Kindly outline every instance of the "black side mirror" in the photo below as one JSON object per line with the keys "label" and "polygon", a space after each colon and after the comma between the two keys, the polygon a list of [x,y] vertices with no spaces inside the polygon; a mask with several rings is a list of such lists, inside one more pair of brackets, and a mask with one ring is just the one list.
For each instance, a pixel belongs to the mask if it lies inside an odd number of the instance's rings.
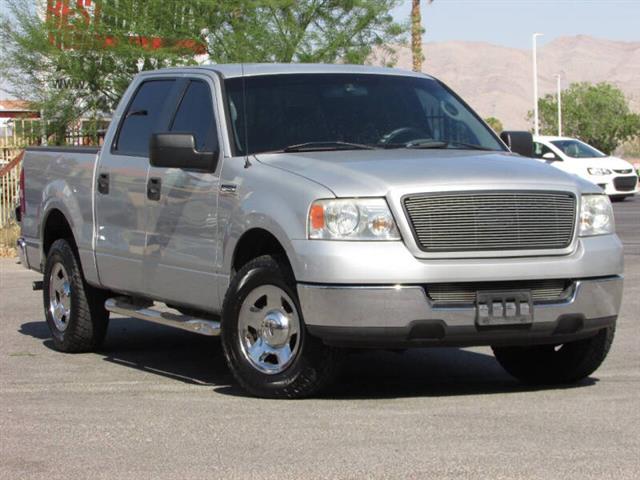
{"label": "black side mirror", "polygon": [[505,142],[512,152],[527,157],[534,157],[533,135],[529,132],[523,131],[504,131],[499,135],[503,142]]}
{"label": "black side mirror", "polygon": [[216,168],[219,152],[200,152],[195,149],[195,139],[193,135],[189,133],[157,133],[150,136],[149,156],[150,164],[155,167],[169,168],[190,169],[213,172]]}

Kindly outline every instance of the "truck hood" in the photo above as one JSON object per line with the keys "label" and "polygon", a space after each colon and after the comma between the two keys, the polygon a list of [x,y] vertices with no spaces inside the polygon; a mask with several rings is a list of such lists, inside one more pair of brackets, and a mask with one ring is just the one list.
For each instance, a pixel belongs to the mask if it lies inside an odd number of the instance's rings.
{"label": "truck hood", "polygon": [[466,188],[542,188],[539,186],[585,192],[600,193],[600,189],[591,183],[535,160],[522,157],[510,153],[461,150],[424,150],[396,149],[392,150],[366,150],[346,151],[260,154],[256,157],[260,162],[301,176],[321,184],[333,191],[337,197],[360,196],[385,196],[390,192],[428,191],[435,188],[449,188],[453,185]]}

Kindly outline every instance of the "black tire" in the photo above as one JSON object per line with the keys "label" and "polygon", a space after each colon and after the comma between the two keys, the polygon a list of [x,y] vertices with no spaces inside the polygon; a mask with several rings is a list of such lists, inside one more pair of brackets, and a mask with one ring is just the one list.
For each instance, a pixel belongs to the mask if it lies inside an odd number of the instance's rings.
{"label": "black tire", "polygon": [[492,347],[495,356],[498,361],[507,372],[524,383],[533,384],[565,384],[577,382],[589,376],[602,364],[610,349],[615,333],[615,326],[603,329],[594,336],[586,339],[570,342],[560,346],[552,345],[546,345],[522,347]]}
{"label": "black tire", "polygon": [[[296,291],[293,275],[287,263],[278,258],[270,256],[262,256],[250,261],[235,274],[227,291],[223,305],[221,338],[225,356],[230,369],[238,383],[247,391],[253,395],[266,398],[301,398],[313,395],[331,382],[336,375],[343,352],[325,345],[321,341],[306,332]],[[283,371],[276,373],[262,373],[248,359],[243,351],[238,326],[240,313],[243,303],[253,291],[262,286],[275,286],[285,292],[294,303],[300,323],[297,353]]]}
{"label": "black tire", "polygon": [[[104,307],[104,303],[107,297],[107,293],[89,285],[85,282],[79,261],[73,248],[66,239],[58,239],[52,245],[48,253],[44,269],[43,290],[44,307],[46,320],[51,332],[55,348],[61,351],[72,353],[92,351],[99,347],[104,339],[107,329],[109,317],[109,313]],[[60,263],[67,275],[70,289],[70,312],[65,321],[65,328],[59,328],[56,324],[50,307],[51,303],[50,287],[52,282],[52,271],[59,268]]]}

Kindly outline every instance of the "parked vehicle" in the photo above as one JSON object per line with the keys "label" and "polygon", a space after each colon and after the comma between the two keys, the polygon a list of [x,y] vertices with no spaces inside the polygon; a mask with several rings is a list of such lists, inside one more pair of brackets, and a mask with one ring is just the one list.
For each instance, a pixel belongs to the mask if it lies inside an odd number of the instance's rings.
{"label": "parked vehicle", "polygon": [[[440,81],[422,74],[374,67],[306,65],[218,65],[140,73],[131,84],[115,113],[102,148],[29,148],[24,159],[20,250],[24,266],[43,272],[44,311],[56,347],[65,353],[94,350],[104,338],[110,312],[168,325],[207,335],[221,335],[226,359],[237,381],[253,395],[292,398],[315,394],[332,379],[345,357],[345,348],[490,345],[507,372],[528,383],[571,383],[590,375],[603,361],[612,342],[622,294],[622,250],[608,197],[595,185],[537,161],[514,154],[466,104]],[[531,134],[507,133],[512,149],[533,152]]]}
{"label": "parked vehicle", "polygon": [[622,200],[640,192],[640,187],[637,173],[629,162],[619,158],[607,155],[586,143],[574,138],[549,136],[538,136],[534,138],[535,156],[564,171],[575,174],[600,186],[604,192],[614,200]]}

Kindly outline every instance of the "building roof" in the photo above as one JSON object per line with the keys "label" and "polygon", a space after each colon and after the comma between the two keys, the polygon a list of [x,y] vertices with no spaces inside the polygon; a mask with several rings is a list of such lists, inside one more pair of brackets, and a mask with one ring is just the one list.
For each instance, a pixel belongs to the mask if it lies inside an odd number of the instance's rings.
{"label": "building roof", "polygon": [[34,112],[34,110],[28,107],[28,102],[21,100],[0,100],[0,111],[13,112]]}

